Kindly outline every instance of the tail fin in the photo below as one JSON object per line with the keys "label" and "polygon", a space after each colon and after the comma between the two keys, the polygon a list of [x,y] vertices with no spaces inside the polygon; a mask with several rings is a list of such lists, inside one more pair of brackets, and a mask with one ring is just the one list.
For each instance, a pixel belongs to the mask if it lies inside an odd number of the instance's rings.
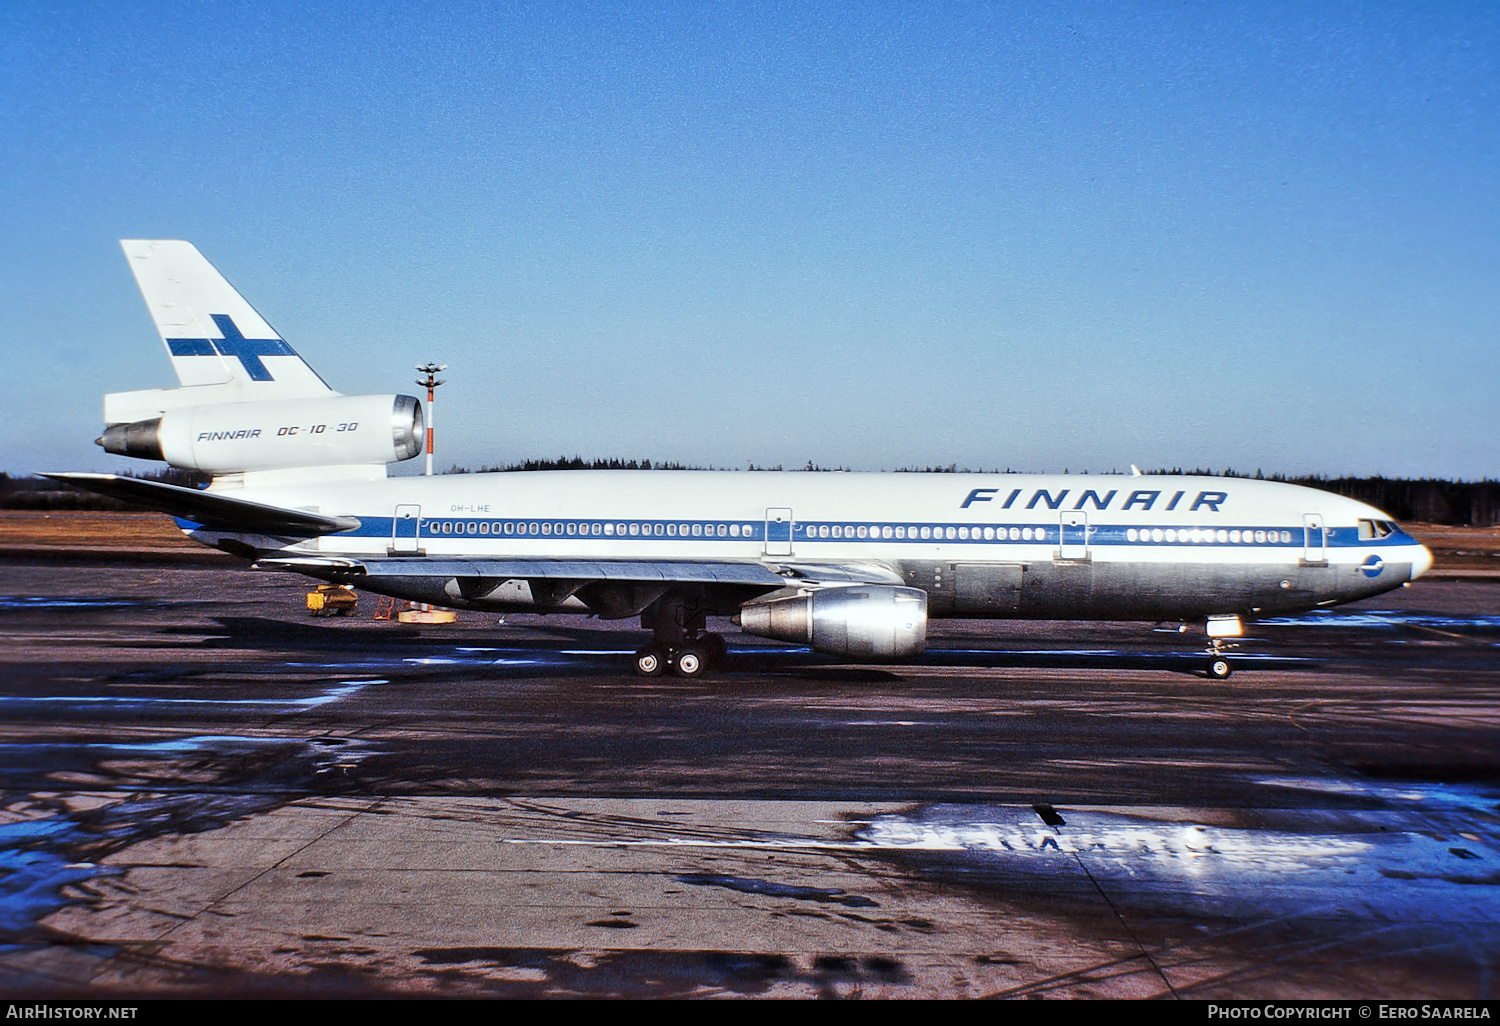
{"label": "tail fin", "polygon": [[122,240],[121,244],[182,386],[222,386],[239,401],[305,398],[330,395],[333,391],[189,242],[169,240]]}

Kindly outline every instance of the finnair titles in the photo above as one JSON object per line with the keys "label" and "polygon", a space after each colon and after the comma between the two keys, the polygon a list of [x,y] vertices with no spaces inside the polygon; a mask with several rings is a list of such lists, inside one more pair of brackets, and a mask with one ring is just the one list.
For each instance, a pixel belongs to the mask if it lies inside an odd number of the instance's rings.
{"label": "finnair titles", "polygon": [[[1102,497],[1095,489],[1084,490],[1071,509],[1081,510],[1090,505],[1095,509],[1107,509],[1119,493],[1118,489],[1111,490]],[[1047,489],[1036,489],[1024,508],[1030,510],[1041,504],[1054,511],[1062,507],[1071,489],[1062,489],[1055,498]],[[1205,507],[1217,512],[1219,504],[1227,500],[1228,493],[1221,491],[1200,491],[1187,510],[1193,512]],[[1137,490],[1131,491],[1122,508],[1128,510],[1138,505],[1149,511],[1163,492],[1159,490]],[[1001,489],[995,488],[975,488],[969,492],[960,508],[967,508],[975,502],[990,502]],[[1001,505],[1000,509],[1010,509],[1026,489],[1014,487]],[[1174,510],[1188,493],[1184,490],[1177,490],[1164,508],[1166,512]]]}
{"label": "finnair titles", "polygon": [[696,676],[725,657],[724,638],[707,630],[707,616],[731,616],[744,631],[853,661],[896,661],[922,652],[930,617],[1197,621],[1207,625],[1206,672],[1228,677],[1227,639],[1241,634],[1243,618],[1301,611],[1364,598],[1407,584],[1431,567],[1431,554],[1380,510],[1337,495],[1277,482],[1209,477],[578,471],[389,478],[387,465],[419,455],[426,430],[421,403],[405,394],[346,396],[334,391],[188,242],[131,239],[121,244],[179,379],[179,386],[107,395],[101,444],[109,452],[207,472],[213,479],[204,491],[101,473],[48,476],[173,515],[187,536],[247,560],[254,568],[289,571],[389,596],[461,609],[586,613],[609,619],[638,618],[653,638],[634,655],[637,673]]}

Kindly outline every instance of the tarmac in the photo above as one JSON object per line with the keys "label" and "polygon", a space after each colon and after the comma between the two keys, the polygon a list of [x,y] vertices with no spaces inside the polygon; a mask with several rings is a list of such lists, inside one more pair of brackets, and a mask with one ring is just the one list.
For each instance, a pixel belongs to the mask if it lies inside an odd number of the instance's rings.
{"label": "tarmac", "polygon": [[628,668],[639,631],[582,617],[478,616],[431,628],[373,620],[373,595],[352,618],[308,619],[303,579],[165,559],[18,555],[0,566],[0,992],[8,997],[325,996],[1492,998],[1500,938],[1500,584],[1488,579],[1429,580],[1361,604],[1254,624],[1228,682],[1201,675],[1200,638],[1169,625],[938,621],[922,659],[898,666],[852,667],[733,632],[727,664],[706,679],[634,678]]}

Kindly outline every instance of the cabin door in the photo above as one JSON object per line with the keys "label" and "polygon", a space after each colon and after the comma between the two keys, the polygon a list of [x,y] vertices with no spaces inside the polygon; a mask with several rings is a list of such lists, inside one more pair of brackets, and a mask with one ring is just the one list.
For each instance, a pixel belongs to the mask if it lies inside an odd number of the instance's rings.
{"label": "cabin door", "polygon": [[394,512],[390,553],[394,555],[408,554],[414,555],[419,553],[419,545],[420,505],[398,505]]}
{"label": "cabin door", "polygon": [[793,525],[792,512],[789,508],[767,508],[765,516],[764,555],[784,558],[792,555],[792,529]]}
{"label": "cabin door", "polygon": [[1063,512],[1060,517],[1060,543],[1059,558],[1067,560],[1083,560],[1089,558],[1088,547],[1088,514],[1081,510]]}
{"label": "cabin door", "polygon": [[1322,563],[1326,561],[1325,536],[1323,517],[1319,514],[1305,514],[1303,518],[1304,522],[1305,543],[1304,548],[1304,561],[1310,563]]}

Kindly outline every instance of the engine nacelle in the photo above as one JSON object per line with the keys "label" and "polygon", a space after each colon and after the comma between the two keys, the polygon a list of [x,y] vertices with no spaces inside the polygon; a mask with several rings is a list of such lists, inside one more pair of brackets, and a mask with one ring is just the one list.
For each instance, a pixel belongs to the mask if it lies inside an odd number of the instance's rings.
{"label": "engine nacelle", "polygon": [[422,451],[425,429],[420,401],[405,395],[373,395],[274,401],[212,404],[169,409],[160,418],[110,426],[98,441],[109,453],[165,461],[175,467],[200,470],[214,474],[339,465],[381,465],[412,458]]}
{"label": "engine nacelle", "polygon": [[873,585],[826,588],[805,595],[747,603],[740,610],[739,619],[742,630],[755,635],[807,645],[822,653],[869,661],[905,658],[921,652],[925,647],[927,619],[927,597],[924,591],[910,588]]}

